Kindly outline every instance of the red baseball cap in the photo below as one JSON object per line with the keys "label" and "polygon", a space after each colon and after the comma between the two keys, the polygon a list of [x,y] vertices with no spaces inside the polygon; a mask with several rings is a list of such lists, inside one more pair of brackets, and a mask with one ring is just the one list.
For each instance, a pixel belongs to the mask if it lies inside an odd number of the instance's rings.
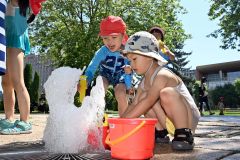
{"label": "red baseball cap", "polygon": [[121,17],[115,16],[108,16],[108,17],[102,20],[100,24],[100,31],[99,35],[102,36],[107,36],[114,35],[123,34],[124,36],[122,43],[125,44],[128,38],[127,34],[126,33],[126,28],[127,28],[125,23],[122,19]]}
{"label": "red baseball cap", "polygon": [[30,6],[31,9],[34,15],[36,15],[40,12],[41,8],[41,3],[47,0],[29,0]]}

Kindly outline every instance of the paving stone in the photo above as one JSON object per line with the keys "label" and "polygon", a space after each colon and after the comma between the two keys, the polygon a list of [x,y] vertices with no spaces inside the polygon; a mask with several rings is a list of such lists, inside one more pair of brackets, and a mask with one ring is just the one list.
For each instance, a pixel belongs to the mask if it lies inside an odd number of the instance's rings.
{"label": "paving stone", "polygon": [[226,157],[221,160],[240,160],[240,153],[235,153],[237,154],[233,154]]}
{"label": "paving stone", "polygon": [[[195,138],[195,146],[194,150],[181,152],[172,150],[171,144],[156,144],[154,151],[154,157],[151,158],[151,160],[215,160],[240,160],[240,117],[232,117],[206,116],[201,118],[201,120],[196,131]],[[28,160],[59,159],[72,160],[70,159],[105,160],[110,160],[111,158],[110,152],[102,153],[90,153],[68,154],[51,154],[47,152],[44,148],[44,144],[42,141],[42,139],[48,115],[40,114],[35,115],[31,114],[30,120],[33,126],[33,134],[13,135],[0,135],[0,160],[20,160],[24,159]],[[4,115],[0,113],[0,118],[4,118]],[[18,114],[15,118],[19,118]]]}

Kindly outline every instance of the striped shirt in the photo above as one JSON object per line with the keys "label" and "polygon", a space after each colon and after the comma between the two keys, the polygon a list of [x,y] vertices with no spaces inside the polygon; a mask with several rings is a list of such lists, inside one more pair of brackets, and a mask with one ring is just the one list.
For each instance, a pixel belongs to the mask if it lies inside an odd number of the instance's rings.
{"label": "striped shirt", "polygon": [[6,45],[5,28],[5,21],[6,5],[6,0],[0,0],[0,75],[4,75],[6,70]]}

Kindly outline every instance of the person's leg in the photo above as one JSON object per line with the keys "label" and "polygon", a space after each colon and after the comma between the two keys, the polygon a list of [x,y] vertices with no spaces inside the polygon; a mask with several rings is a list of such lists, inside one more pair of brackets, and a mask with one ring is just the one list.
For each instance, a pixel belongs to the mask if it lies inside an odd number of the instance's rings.
{"label": "person's leg", "polygon": [[191,116],[193,116],[188,114],[191,114],[191,110],[186,105],[186,101],[174,88],[168,87],[169,88],[164,88],[160,93],[160,99],[161,105],[163,108],[166,114],[174,124],[175,127],[178,128],[191,128]]}
{"label": "person's leg", "polygon": [[19,108],[20,112],[20,120],[26,122],[28,121],[30,113],[30,99],[29,94],[26,88],[24,81],[24,74],[23,76],[24,70],[24,61],[23,63],[24,58],[24,54],[20,49],[14,48],[7,48],[8,59],[8,72],[9,76],[11,79],[14,90],[15,89],[18,101]]}
{"label": "person's leg", "polygon": [[[15,100],[15,96],[13,86],[11,79],[8,69],[7,69],[5,74],[2,78],[2,82],[3,94],[4,109],[5,115],[5,119],[0,119],[0,131],[4,130],[5,129],[10,128],[14,126],[14,112]],[[9,68],[9,64],[11,61],[12,60],[8,58],[8,54],[6,54],[6,68]]]}
{"label": "person's leg", "polygon": [[157,102],[153,107],[153,108],[149,110],[145,116],[145,117],[150,118],[157,118],[158,120],[158,124],[157,122],[156,128],[157,130],[161,130],[166,129],[166,115],[159,102]]}
{"label": "person's leg", "polygon": [[188,103],[184,97],[175,89],[170,87],[169,87],[162,89],[160,92],[160,99],[161,105],[163,108],[167,116],[173,123],[176,129],[175,128],[174,138],[172,142],[172,145],[173,149],[178,150],[192,150],[194,146],[194,141],[191,129],[196,130],[194,129],[192,124],[193,118],[193,114],[191,109]]}
{"label": "person's leg", "polygon": [[5,74],[2,78],[3,97],[4,106],[5,118],[6,119],[0,119],[0,131],[4,130],[5,129],[10,128],[14,126],[14,115],[15,97],[14,91],[8,72],[7,74],[7,70]]}
{"label": "person's leg", "polygon": [[208,110],[210,115],[216,114],[215,113],[211,111],[211,109],[209,105],[208,98],[206,95],[204,98],[204,101]]}
{"label": "person's leg", "polygon": [[[168,132],[166,128],[166,115],[161,106],[159,102],[158,102],[154,104],[153,108],[148,111],[144,116],[144,117],[149,118],[154,118],[158,119],[158,121],[155,127],[155,142],[158,143],[169,143],[170,139],[167,135],[168,135]],[[139,100],[140,100],[146,96],[146,93],[144,92],[139,96]]]}
{"label": "person's leg", "polygon": [[201,96],[199,99],[199,109],[201,116],[204,116],[203,111],[203,98]]}
{"label": "person's leg", "polygon": [[[14,115],[15,99],[15,95],[13,86],[11,82],[12,82],[9,74],[8,73],[8,69],[7,69],[6,73],[2,78],[3,97],[4,106],[5,118],[9,120],[9,121],[13,121],[14,119]],[[7,68],[8,68],[8,64],[9,60],[7,56]]]}
{"label": "person's leg", "polygon": [[155,142],[158,143],[169,143],[170,139],[168,135],[169,134],[167,129],[166,122],[166,117],[167,119],[166,115],[159,102],[157,102],[153,107],[153,108],[148,111],[147,114],[143,115],[147,118],[154,118],[158,119],[158,122],[155,127]]}
{"label": "person's leg", "polygon": [[126,87],[124,83],[121,83],[117,84],[114,88],[115,96],[118,103],[118,108],[119,116],[121,116],[127,108],[128,106],[127,96],[126,91]]}
{"label": "person's leg", "polygon": [[108,80],[104,77],[102,76],[103,83],[105,91],[106,94],[109,84]]}

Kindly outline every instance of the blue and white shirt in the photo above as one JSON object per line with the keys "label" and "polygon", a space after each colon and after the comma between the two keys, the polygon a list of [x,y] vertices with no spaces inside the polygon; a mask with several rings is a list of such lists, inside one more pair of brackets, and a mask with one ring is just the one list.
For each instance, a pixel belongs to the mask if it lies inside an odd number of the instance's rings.
{"label": "blue and white shirt", "polygon": [[106,46],[102,46],[95,54],[88,67],[86,70],[85,74],[87,77],[88,84],[90,84],[92,82],[95,73],[99,67],[104,67],[108,72],[109,75],[110,73],[113,77],[114,75],[114,74],[122,72],[123,74],[124,72],[123,68],[124,65],[129,63],[129,60],[121,55],[119,51],[111,52]]}

